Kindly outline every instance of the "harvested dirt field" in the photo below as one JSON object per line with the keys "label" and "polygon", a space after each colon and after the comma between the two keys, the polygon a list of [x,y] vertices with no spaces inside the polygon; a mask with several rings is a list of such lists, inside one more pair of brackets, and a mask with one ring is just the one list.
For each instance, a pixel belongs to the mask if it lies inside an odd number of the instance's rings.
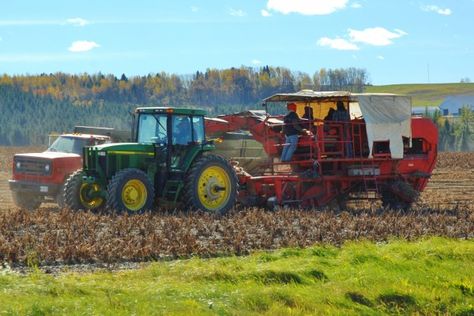
{"label": "harvested dirt field", "polygon": [[365,239],[383,242],[394,237],[413,239],[423,236],[444,236],[456,238],[474,238],[474,214],[473,209],[464,208],[454,209],[419,209],[405,214],[393,211],[374,211],[368,210],[353,212],[280,211],[275,213],[255,209],[237,212],[223,217],[215,217],[205,214],[184,215],[180,214],[147,214],[136,216],[99,215],[83,212],[76,213],[65,210],[45,209],[32,213],[21,210],[9,210],[0,214],[0,261],[25,264],[102,263],[115,263],[125,261],[145,261],[155,259],[185,257],[197,255],[206,257],[210,256],[242,254],[261,249],[274,249],[282,247],[305,247],[319,242],[340,245],[343,241]]}
{"label": "harvested dirt field", "polygon": [[101,215],[84,212],[75,213],[46,205],[38,211],[30,213],[13,207],[7,181],[10,175],[12,153],[31,151],[31,148],[2,148],[0,154],[2,163],[0,171],[0,261],[9,262],[15,265],[81,263],[115,263],[127,261],[145,261],[154,259],[184,257],[195,255],[210,256],[247,253],[259,249],[273,249],[289,246],[306,246],[318,242],[330,243],[338,245],[348,240],[366,239],[380,241],[395,237],[411,239],[434,235],[458,238],[474,238],[474,153],[440,153],[438,161],[438,166],[418,204],[412,211],[406,213],[390,210],[384,210],[374,205],[361,209],[354,209],[343,212],[325,211],[297,211],[285,210],[274,213],[257,209],[244,210],[218,218],[205,214],[186,215],[157,213],[134,216]]}

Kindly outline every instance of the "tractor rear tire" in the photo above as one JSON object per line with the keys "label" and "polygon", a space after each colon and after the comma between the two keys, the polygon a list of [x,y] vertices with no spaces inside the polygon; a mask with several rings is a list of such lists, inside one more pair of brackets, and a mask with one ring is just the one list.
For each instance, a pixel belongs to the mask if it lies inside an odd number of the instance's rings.
{"label": "tractor rear tire", "polygon": [[83,172],[81,168],[69,176],[65,183],[65,187],[63,191],[64,197],[64,201],[65,207],[75,211],[84,210],[98,210],[105,205],[104,199],[99,197],[89,197],[89,193],[96,192],[100,190],[100,186],[97,184],[88,184],[83,181]]}
{"label": "tractor rear tire", "polygon": [[200,210],[211,213],[222,215],[229,211],[235,204],[238,193],[238,179],[234,170],[228,161],[222,157],[215,155],[205,155],[197,159],[193,164],[187,174],[185,182],[183,199],[186,209],[195,210]]}
{"label": "tractor rear tire", "polygon": [[39,208],[42,202],[42,197],[37,195],[33,193],[23,192],[12,191],[12,196],[14,204],[18,207],[23,209],[30,210],[30,211],[35,210]]}
{"label": "tractor rear tire", "polygon": [[138,214],[151,209],[153,205],[155,195],[154,186],[146,174],[146,173],[138,169],[128,168],[120,171],[115,174],[110,181],[107,189],[108,193],[107,208],[119,212],[127,212],[130,214]]}

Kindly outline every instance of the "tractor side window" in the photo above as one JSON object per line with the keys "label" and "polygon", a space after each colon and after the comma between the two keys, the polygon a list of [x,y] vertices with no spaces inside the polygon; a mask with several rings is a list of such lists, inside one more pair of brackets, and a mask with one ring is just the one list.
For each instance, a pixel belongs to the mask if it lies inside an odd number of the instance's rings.
{"label": "tractor side window", "polygon": [[203,143],[205,138],[204,131],[204,120],[202,116],[196,116],[192,118],[194,133],[194,137],[193,141],[197,143]]}
{"label": "tractor side window", "polygon": [[188,145],[188,143],[192,142],[192,133],[190,117],[182,115],[175,115],[172,122],[173,136],[173,144],[182,145]]}
{"label": "tractor side window", "polygon": [[142,114],[139,118],[138,131],[138,143],[150,143],[167,144],[167,116],[165,115]]}

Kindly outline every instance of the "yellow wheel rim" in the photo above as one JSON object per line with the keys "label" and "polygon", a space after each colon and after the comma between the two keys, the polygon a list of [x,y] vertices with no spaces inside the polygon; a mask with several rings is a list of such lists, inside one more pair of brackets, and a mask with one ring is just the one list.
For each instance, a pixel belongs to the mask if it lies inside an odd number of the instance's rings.
{"label": "yellow wheel rim", "polygon": [[91,195],[100,191],[100,187],[99,185],[95,183],[93,184],[83,183],[80,188],[80,201],[83,206],[89,209],[94,209],[100,207],[103,203],[104,202],[103,198],[99,197],[91,197]]}
{"label": "yellow wheel rim", "polygon": [[145,205],[147,198],[147,190],[145,185],[141,180],[134,179],[126,182],[126,183],[123,187],[121,197],[122,197],[122,201],[124,205],[128,210],[133,211],[137,211],[141,209]]}
{"label": "yellow wheel rim", "polygon": [[224,207],[229,200],[231,193],[231,180],[229,174],[222,168],[218,166],[210,166],[202,172],[198,180],[198,194],[199,200],[205,209],[211,211],[216,211]]}

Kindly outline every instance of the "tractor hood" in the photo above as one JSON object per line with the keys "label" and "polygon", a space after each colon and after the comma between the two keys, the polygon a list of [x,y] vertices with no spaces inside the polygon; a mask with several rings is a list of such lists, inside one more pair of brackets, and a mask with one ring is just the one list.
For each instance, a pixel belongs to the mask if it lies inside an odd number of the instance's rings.
{"label": "tractor hood", "polygon": [[154,145],[150,144],[130,143],[111,143],[109,144],[105,144],[94,146],[89,148],[100,152],[117,153],[154,153]]}

